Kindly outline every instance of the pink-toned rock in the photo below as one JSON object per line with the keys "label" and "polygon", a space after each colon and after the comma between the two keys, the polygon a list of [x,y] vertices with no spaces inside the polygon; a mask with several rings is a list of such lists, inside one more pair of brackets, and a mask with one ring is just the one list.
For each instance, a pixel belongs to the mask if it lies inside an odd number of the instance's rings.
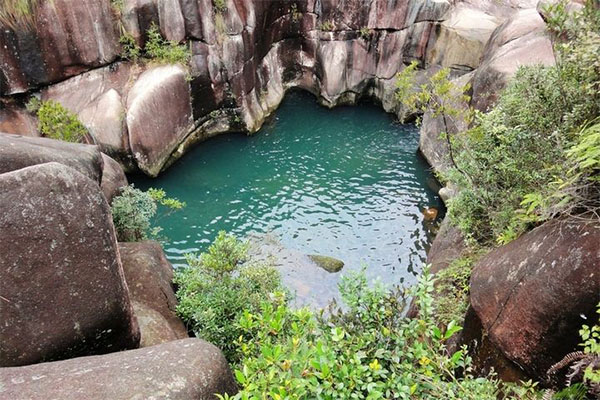
{"label": "pink-toned rock", "polygon": [[125,276],[134,304],[134,310],[140,326],[142,347],[151,346],[165,342],[188,337],[187,330],[182,322],[175,314],[175,309],[177,302],[173,289],[173,268],[166,258],[159,243],[152,241],[130,243],[118,243]]}
{"label": "pink-toned rock", "polygon": [[226,394],[233,395],[238,391],[229,366],[220,350],[210,344],[199,339],[185,339],[146,348],[97,356],[85,357],[21,367],[5,368],[0,369],[0,394],[3,399],[19,400],[56,399],[100,400],[162,399],[179,400],[202,399],[214,399],[216,394]]}
{"label": "pink-toned rock", "polygon": [[600,246],[600,228],[597,221],[588,223],[581,220],[551,221],[525,234],[509,244],[491,251],[475,265],[471,279],[471,304],[490,339],[506,356],[535,377],[543,378],[548,368],[569,352],[576,350],[580,341],[578,332],[582,324],[593,325],[598,316],[595,312],[596,305],[600,302]]}
{"label": "pink-toned rock", "polygon": [[129,184],[124,172],[120,164],[110,157],[102,153],[103,165],[101,184],[101,189],[109,205],[111,204],[113,198],[119,194],[121,189]]}
{"label": "pink-toned rock", "polygon": [[32,88],[64,79],[90,69],[107,64],[115,60],[119,52],[118,36],[110,0],[83,0],[75,2],[68,0],[41,1],[35,10],[32,27],[22,23],[16,30],[5,26],[0,30],[0,94],[4,95],[24,92]]}
{"label": "pink-toned rock", "polygon": [[72,168],[99,184],[102,178],[103,164],[102,156],[97,146],[72,143],[47,138],[29,137],[0,133],[0,174],[35,165],[51,162],[57,162]]}
{"label": "pink-toned rock", "polygon": [[131,150],[138,167],[145,173],[151,176],[156,176],[166,164],[171,154],[193,127],[190,92],[190,86],[186,78],[186,72],[181,66],[173,65],[166,65],[151,68],[144,72],[134,84],[127,97],[127,125]]}
{"label": "pink-toned rock", "polygon": [[28,136],[38,137],[41,135],[38,131],[38,122],[36,118],[23,107],[16,104],[4,104],[0,101],[0,132]]}
{"label": "pink-toned rock", "polygon": [[[110,209],[97,183],[71,168],[57,163],[47,163],[1,174],[0,183],[3,193],[0,203],[0,321],[0,366],[16,366],[93,354],[99,354],[137,347],[140,338],[121,264]],[[6,390],[5,385],[0,385],[1,390]]]}

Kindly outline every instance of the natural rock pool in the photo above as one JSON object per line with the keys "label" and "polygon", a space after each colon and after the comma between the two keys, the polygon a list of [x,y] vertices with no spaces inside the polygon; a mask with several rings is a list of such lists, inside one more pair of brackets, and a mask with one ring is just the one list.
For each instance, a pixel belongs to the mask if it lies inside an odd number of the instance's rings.
{"label": "natural rock pool", "polygon": [[277,238],[282,245],[304,253],[329,255],[345,261],[344,271],[368,266],[367,272],[370,277],[380,276],[387,283],[411,282],[422,266],[430,240],[432,224],[424,220],[422,210],[426,207],[434,207],[441,210],[443,206],[435,191],[435,181],[426,164],[417,154],[418,130],[412,125],[402,125],[376,106],[368,104],[355,107],[341,107],[330,110],[318,105],[313,97],[304,93],[294,92],[287,95],[279,109],[256,135],[233,134],[218,136],[199,145],[157,178],[129,177],[138,188],[161,187],[169,194],[188,203],[186,208],[158,222],[164,229],[163,234],[169,238],[164,251],[175,265],[182,263],[184,254],[205,249],[221,229],[242,237],[255,232]]}

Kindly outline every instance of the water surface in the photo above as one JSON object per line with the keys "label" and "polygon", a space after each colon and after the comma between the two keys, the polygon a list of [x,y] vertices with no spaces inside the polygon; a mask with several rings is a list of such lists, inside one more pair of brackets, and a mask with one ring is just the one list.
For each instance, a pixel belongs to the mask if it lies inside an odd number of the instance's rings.
{"label": "water surface", "polygon": [[182,264],[184,253],[204,250],[222,229],[242,237],[252,232],[267,233],[286,246],[302,252],[329,255],[343,260],[346,264],[345,270],[368,266],[368,275],[392,283],[413,282],[415,274],[419,272],[430,240],[427,223],[423,221],[422,208],[427,207],[443,207],[434,190],[432,177],[425,162],[417,155],[418,131],[413,125],[402,125],[374,105],[328,109],[317,105],[314,98],[307,94],[295,92],[287,95],[280,108],[258,133],[252,136],[237,134],[222,135],[200,144],[155,180],[137,176],[129,179],[139,188],[162,187],[171,196],[187,202],[186,208],[159,222],[169,240],[164,246],[168,257],[175,264]]}

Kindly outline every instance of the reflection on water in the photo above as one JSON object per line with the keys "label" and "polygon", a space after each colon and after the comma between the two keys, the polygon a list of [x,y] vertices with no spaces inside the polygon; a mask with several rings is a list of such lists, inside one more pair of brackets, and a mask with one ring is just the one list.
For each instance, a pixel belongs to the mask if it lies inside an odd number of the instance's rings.
{"label": "reflection on water", "polygon": [[330,255],[346,262],[345,270],[368,266],[368,276],[380,276],[389,283],[412,283],[421,266],[430,240],[422,212],[425,207],[441,208],[441,204],[432,187],[433,179],[424,162],[417,156],[418,132],[413,125],[401,125],[375,106],[344,107],[328,110],[317,105],[311,96],[301,93],[289,94],[272,119],[255,136],[235,135],[222,135],[200,144],[156,180],[136,176],[131,179],[139,188],[163,187],[169,195],[187,202],[187,208],[159,222],[170,241],[165,246],[166,254],[174,264],[182,263],[184,253],[204,250],[221,229],[243,237],[251,232],[270,233],[286,246],[302,252]]}

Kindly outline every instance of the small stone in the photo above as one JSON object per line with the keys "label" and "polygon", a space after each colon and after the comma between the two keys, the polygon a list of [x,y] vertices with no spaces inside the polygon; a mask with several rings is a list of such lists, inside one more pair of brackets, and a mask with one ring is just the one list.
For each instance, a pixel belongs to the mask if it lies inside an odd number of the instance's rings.
{"label": "small stone", "polygon": [[424,219],[427,221],[433,221],[437,218],[438,212],[439,211],[435,208],[431,207],[428,207],[423,210]]}

